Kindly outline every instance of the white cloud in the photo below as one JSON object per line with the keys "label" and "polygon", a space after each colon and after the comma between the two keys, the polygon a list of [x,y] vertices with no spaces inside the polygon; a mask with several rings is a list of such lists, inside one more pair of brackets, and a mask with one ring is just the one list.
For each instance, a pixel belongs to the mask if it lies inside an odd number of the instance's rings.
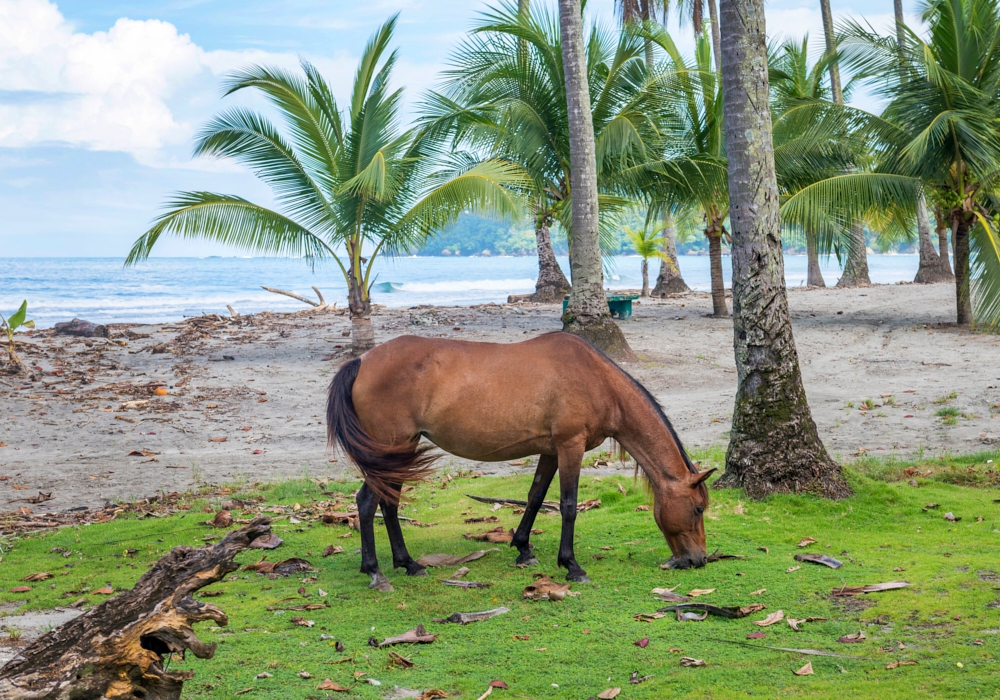
{"label": "white cloud", "polygon": [[[0,147],[19,147],[51,143],[62,143],[94,150],[125,151],[146,165],[192,167],[187,154],[193,134],[208,117],[219,109],[218,82],[221,75],[253,62],[298,69],[298,55],[257,50],[204,50],[168,21],[119,19],[109,30],[89,34],[76,31],[50,0],[0,0]],[[358,58],[342,53],[336,56],[315,58],[315,62],[340,100],[348,97]],[[438,66],[422,66],[402,61],[397,64],[397,84],[405,85],[408,103],[433,82]],[[230,169],[222,164],[198,163],[197,168]],[[259,107],[264,103],[249,97],[241,99]]]}

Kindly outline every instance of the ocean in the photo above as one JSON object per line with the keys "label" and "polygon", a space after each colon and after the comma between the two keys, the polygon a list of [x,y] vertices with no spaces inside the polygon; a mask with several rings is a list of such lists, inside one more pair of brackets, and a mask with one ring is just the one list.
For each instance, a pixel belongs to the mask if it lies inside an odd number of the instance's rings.
{"label": "ocean", "polygon": [[[124,268],[122,258],[24,258],[0,259],[0,313],[8,315],[27,299],[30,317],[42,328],[76,317],[99,323],[120,322],[143,323],[167,322],[205,313],[227,313],[227,303],[244,315],[264,310],[284,311],[308,308],[302,302],[264,291],[261,286],[275,287],[313,298],[312,285],[318,287],[328,302],[343,305],[347,290],[336,264],[328,261],[313,267],[299,259],[214,257],[206,258],[153,258],[132,268]],[[534,257],[403,257],[376,261],[373,302],[398,308],[420,305],[469,305],[505,301],[509,294],[532,293],[538,264]],[[912,280],[919,264],[917,255],[869,255],[870,278],[877,284]],[[605,283],[609,289],[636,288],[641,286],[640,258],[633,256],[615,257]],[[691,288],[707,291],[710,287],[708,256],[681,256],[680,269]],[[787,285],[797,286],[805,284],[806,256],[788,254],[785,259]],[[823,262],[822,269],[827,285],[834,285],[840,274],[835,257]],[[722,263],[728,287],[731,267],[728,257]],[[658,262],[651,262],[650,283],[654,283]],[[559,258],[563,269],[568,271],[568,259]]]}

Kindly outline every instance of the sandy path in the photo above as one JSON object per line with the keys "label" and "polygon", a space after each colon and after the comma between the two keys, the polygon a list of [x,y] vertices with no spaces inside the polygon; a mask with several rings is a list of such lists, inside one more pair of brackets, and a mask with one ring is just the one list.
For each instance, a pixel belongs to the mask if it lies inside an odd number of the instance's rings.
{"label": "sandy path", "polygon": [[[259,328],[219,324],[203,337],[190,337],[182,354],[148,352],[148,348],[176,338],[183,325],[132,326],[133,337],[125,346],[36,334],[24,358],[40,368],[28,385],[0,375],[0,458],[0,503],[0,510],[16,507],[12,500],[50,491],[54,498],[34,511],[98,505],[107,499],[141,497],[161,490],[182,490],[197,483],[343,474],[344,462],[330,462],[325,447],[323,417],[325,389],[340,359],[346,316],[317,315],[309,317],[273,317]],[[1000,420],[991,417],[991,406],[1000,402],[1000,338],[959,332],[947,326],[954,313],[954,288],[949,285],[894,285],[855,290],[797,290],[790,293],[795,335],[812,410],[824,441],[834,454],[844,457],[866,450],[877,454],[982,450],[1000,438]],[[684,441],[691,447],[725,446],[736,383],[730,320],[707,318],[711,303],[707,294],[642,303],[622,326],[642,362],[627,367],[661,399]],[[509,343],[560,327],[557,306],[383,309],[374,317],[379,340],[406,333]],[[943,425],[933,401],[954,392],[958,396],[946,403],[967,414],[954,425]],[[880,405],[889,394],[895,403],[864,412],[846,406],[870,398]],[[474,466],[490,474],[516,469],[503,463]],[[158,382],[168,386],[168,397],[152,398],[148,386]],[[125,401],[149,399],[153,402],[122,411]],[[155,454],[128,457],[132,450]]]}

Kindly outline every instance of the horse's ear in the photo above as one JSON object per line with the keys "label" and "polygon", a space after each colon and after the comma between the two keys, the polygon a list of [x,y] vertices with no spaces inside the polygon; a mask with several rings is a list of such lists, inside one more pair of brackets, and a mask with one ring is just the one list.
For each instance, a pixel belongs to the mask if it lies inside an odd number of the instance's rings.
{"label": "horse's ear", "polygon": [[707,480],[718,468],[711,468],[711,469],[698,473],[695,477],[695,479],[692,483],[692,487],[695,488]]}

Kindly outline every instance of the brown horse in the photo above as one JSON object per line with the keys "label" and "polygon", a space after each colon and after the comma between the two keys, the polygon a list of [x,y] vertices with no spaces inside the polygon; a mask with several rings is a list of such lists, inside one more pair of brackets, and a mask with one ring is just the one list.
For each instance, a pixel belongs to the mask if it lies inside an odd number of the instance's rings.
{"label": "brown horse", "polygon": [[654,498],[653,515],[673,554],[672,567],[704,566],[706,551],[703,515],[709,500],[704,482],[714,470],[698,473],[657,401],[639,383],[585,340],[557,331],[515,344],[482,343],[404,336],[390,341],[341,366],[330,386],[327,415],[329,441],[338,444],[362,472],[365,483],[357,495],[362,545],[362,572],[371,575],[373,588],[392,590],[377,564],[374,535],[374,514],[380,503],[396,567],[405,567],[408,575],[426,575],[425,569],[407,553],[396,512],[402,483],[427,476],[435,457],[418,445],[421,436],[452,454],[478,461],[502,461],[540,455],[524,514],[511,544],[519,550],[518,564],[537,564],[528,540],[532,525],[555,473],[559,472],[562,533],[557,562],[568,570],[567,580],[589,580],[575,558],[573,548],[579,476],[583,454],[612,437],[634,457],[649,481]]}

